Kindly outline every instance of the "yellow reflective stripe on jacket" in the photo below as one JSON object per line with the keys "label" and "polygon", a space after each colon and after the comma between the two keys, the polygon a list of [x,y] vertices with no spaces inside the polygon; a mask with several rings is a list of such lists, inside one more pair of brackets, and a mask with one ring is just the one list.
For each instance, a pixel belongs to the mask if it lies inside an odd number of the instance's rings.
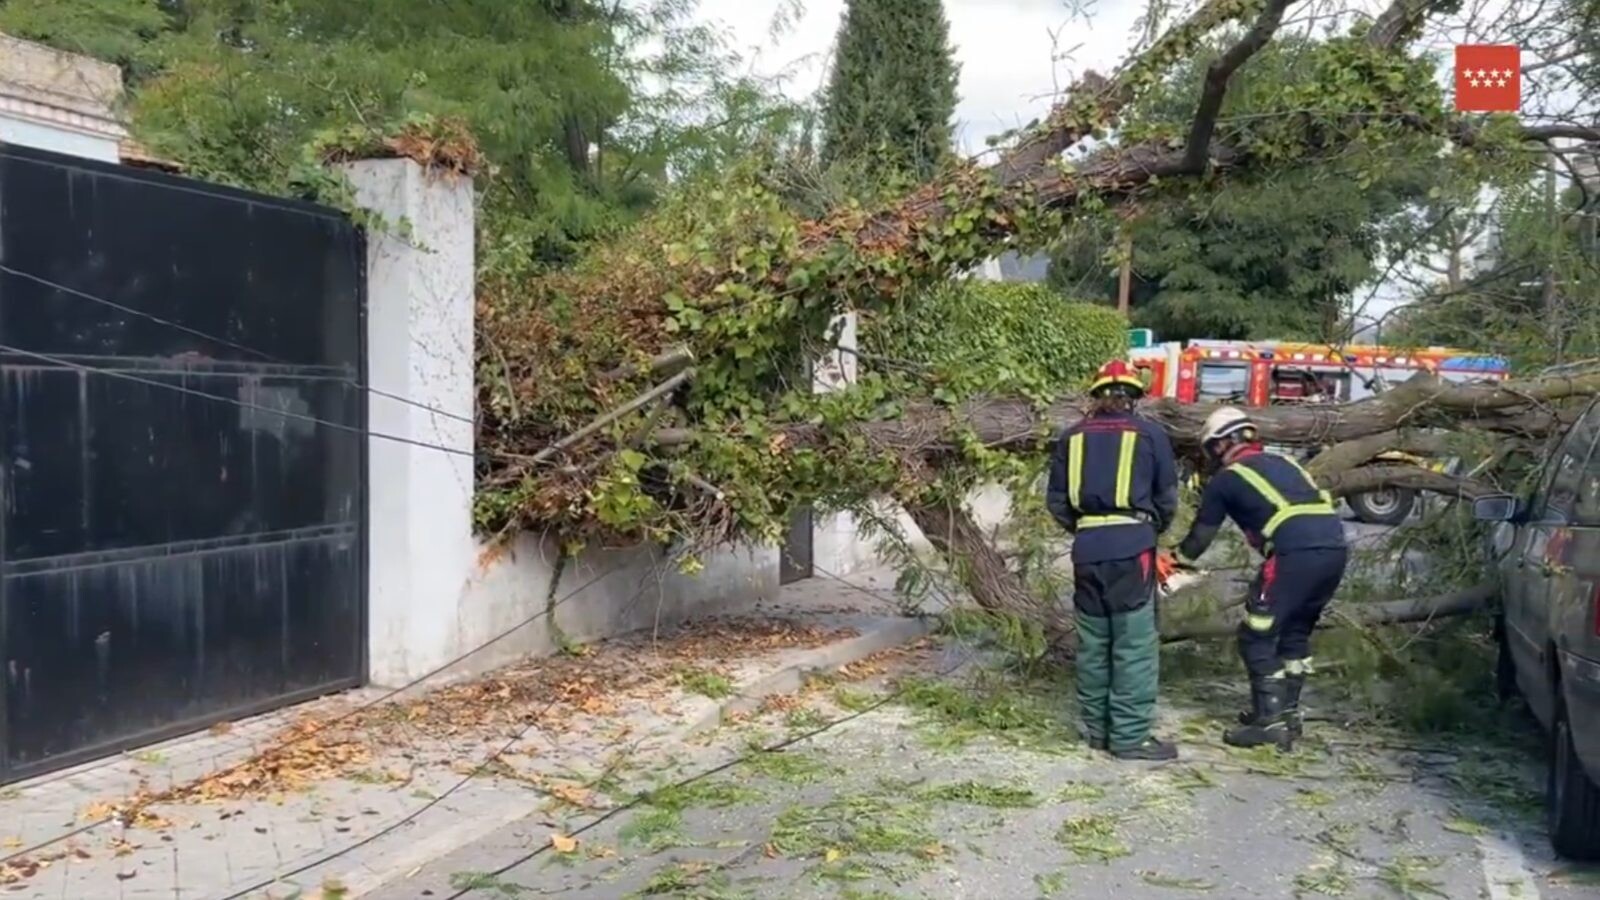
{"label": "yellow reflective stripe on jacket", "polygon": [[1332,498],[1330,493],[1323,489],[1319,488],[1315,479],[1299,462],[1289,457],[1282,457],[1286,461],[1316,490],[1323,502],[1332,505]]}
{"label": "yellow reflective stripe on jacket", "polygon": [[[1132,509],[1132,483],[1138,432],[1130,429],[1122,432],[1117,465],[1113,502],[1118,509]],[[1068,436],[1068,467],[1067,476],[1070,507],[1075,511],[1081,511],[1081,487],[1083,480],[1084,458],[1084,435],[1080,432]],[[1125,516],[1087,516],[1079,519],[1080,526],[1138,523],[1140,520]]]}
{"label": "yellow reflective stripe on jacket", "polygon": [[1079,518],[1077,522],[1078,528],[1089,528],[1115,525],[1138,524],[1144,524],[1143,520],[1131,516],[1119,515],[1092,515]]}
{"label": "yellow reflective stripe on jacket", "polygon": [[1275,513],[1262,528],[1262,537],[1269,542],[1277,529],[1287,520],[1300,515],[1317,514],[1331,514],[1335,513],[1326,491],[1317,491],[1322,500],[1298,504],[1291,503],[1261,475],[1243,464],[1235,464],[1231,469],[1261,495],[1274,509]]}
{"label": "yellow reflective stripe on jacket", "polygon": [[1132,430],[1122,432],[1117,471],[1114,503],[1118,509],[1128,509],[1132,507],[1131,494],[1131,486],[1138,433]]}
{"label": "yellow reflective stripe on jacket", "polygon": [[1071,509],[1076,511],[1081,509],[1080,494],[1083,471],[1083,455],[1084,439],[1082,433],[1075,433],[1068,438],[1068,468],[1067,477],[1069,489],[1069,504]]}
{"label": "yellow reflective stripe on jacket", "polygon": [[1274,616],[1269,614],[1264,615],[1260,614],[1248,614],[1245,621],[1248,628],[1254,631],[1263,632],[1269,631],[1273,628],[1275,621]]}

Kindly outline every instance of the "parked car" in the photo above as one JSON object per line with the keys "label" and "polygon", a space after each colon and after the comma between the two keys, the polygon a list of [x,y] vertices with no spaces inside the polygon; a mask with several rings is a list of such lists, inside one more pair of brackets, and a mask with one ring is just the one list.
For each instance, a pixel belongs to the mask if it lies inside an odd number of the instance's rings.
{"label": "parked car", "polygon": [[1600,403],[1591,403],[1547,460],[1532,496],[1493,495],[1474,502],[1475,518],[1497,524],[1489,538],[1502,610],[1497,625],[1500,653],[1498,676],[1503,697],[1518,691],[1550,736],[1546,802],[1551,843],[1560,855],[1579,860],[1600,860],[1600,451]]}

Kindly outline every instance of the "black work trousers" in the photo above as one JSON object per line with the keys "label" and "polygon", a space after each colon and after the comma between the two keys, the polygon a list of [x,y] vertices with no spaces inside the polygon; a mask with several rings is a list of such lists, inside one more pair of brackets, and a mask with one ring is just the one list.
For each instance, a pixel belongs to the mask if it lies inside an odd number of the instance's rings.
{"label": "black work trousers", "polygon": [[1252,582],[1246,604],[1246,617],[1239,630],[1239,650],[1251,678],[1273,677],[1284,671],[1286,661],[1302,662],[1310,658],[1310,638],[1322,614],[1341,583],[1348,559],[1348,551],[1341,547],[1308,549],[1276,553],[1266,559]]}

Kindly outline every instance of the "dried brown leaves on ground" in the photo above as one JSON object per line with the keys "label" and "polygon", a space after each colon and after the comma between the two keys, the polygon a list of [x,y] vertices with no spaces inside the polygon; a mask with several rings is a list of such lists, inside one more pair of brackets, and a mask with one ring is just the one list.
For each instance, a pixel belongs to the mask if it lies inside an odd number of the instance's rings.
{"label": "dried brown leaves on ground", "polygon": [[[548,732],[565,732],[579,721],[603,720],[641,705],[659,711],[681,692],[677,676],[686,665],[714,669],[781,650],[813,647],[854,636],[850,629],[830,630],[777,619],[738,619],[689,624],[657,639],[647,636],[618,639],[591,649],[514,666],[475,680],[440,688],[418,699],[397,700],[321,717],[306,716],[276,734],[264,749],[245,760],[164,792],[141,790],[122,803],[98,802],[83,812],[87,820],[114,818],[131,827],[164,828],[171,824],[149,810],[155,804],[260,798],[302,790],[317,782],[339,777],[371,777],[371,767],[399,748],[413,748],[421,738],[477,750],[485,738],[532,724]],[[379,773],[384,780],[405,782],[410,776]]]}
{"label": "dried brown leaves on ground", "polygon": [[90,852],[71,844],[67,846],[43,850],[35,854],[13,857],[0,864],[0,884],[9,885],[18,884],[36,876],[43,870],[64,859],[88,860],[92,858]]}

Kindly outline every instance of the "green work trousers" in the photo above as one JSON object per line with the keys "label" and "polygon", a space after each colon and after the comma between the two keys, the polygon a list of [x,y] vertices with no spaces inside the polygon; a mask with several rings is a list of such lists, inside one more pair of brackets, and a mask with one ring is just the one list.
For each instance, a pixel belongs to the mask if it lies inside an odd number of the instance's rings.
{"label": "green work trousers", "polygon": [[1111,750],[1131,748],[1144,742],[1151,734],[1158,690],[1159,672],[1159,641],[1154,602],[1153,560],[1143,556],[1134,559],[1075,564],[1075,613],[1078,633],[1077,688],[1081,727],[1087,740],[1106,739]]}

